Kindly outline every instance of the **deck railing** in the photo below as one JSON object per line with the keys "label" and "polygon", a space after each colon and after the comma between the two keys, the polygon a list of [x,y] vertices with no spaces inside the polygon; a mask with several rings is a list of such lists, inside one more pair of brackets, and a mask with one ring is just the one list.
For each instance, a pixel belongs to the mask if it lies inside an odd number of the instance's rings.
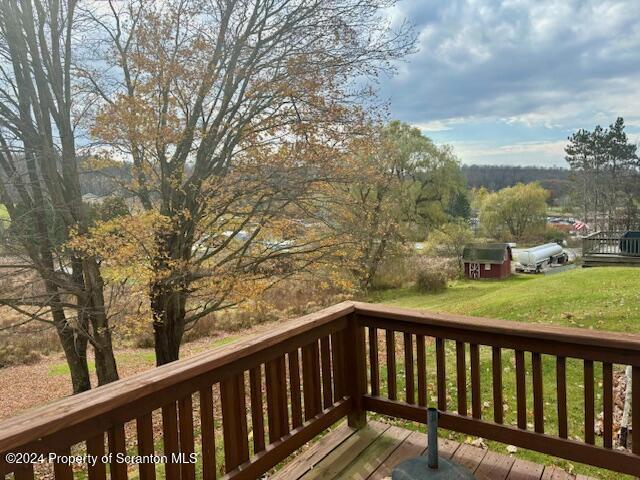
{"label": "deck railing", "polygon": [[[615,450],[613,434],[613,365],[632,365],[634,389],[640,392],[640,336],[418,312],[349,301],[287,323],[272,332],[152,370],[100,388],[55,402],[0,423],[0,478],[13,472],[16,480],[54,476],[56,480],[73,478],[74,468],[68,464],[40,465],[41,456],[90,453],[100,461],[74,469],[87,471],[89,479],[124,479],[135,473],[120,461],[126,455],[139,455],[137,473],[141,480],[156,479],[156,465],[139,460],[162,454],[164,476],[169,480],[195,478],[196,469],[202,469],[202,478],[211,479],[222,473],[225,478],[256,479],[344,416],[354,428],[363,425],[369,411],[426,424],[426,406],[436,406],[442,411],[441,427],[628,474],[640,475],[640,435],[633,435],[632,451]],[[581,389],[582,439],[578,440],[566,404]],[[567,372],[577,360],[582,365],[581,385],[567,385]],[[510,425],[504,410],[514,396],[516,425]],[[632,419],[640,424],[640,394],[632,402]],[[595,440],[596,411],[602,414],[602,442]],[[555,391],[544,391],[545,377],[554,376]],[[22,465],[13,464],[7,454],[21,454]],[[188,462],[194,452],[199,454],[198,464]],[[596,401],[596,385],[601,385],[601,400]],[[551,359],[556,368],[547,368]],[[171,457],[183,452],[181,459]]]}
{"label": "deck railing", "polygon": [[622,238],[625,232],[607,232],[599,231],[587,236],[582,239],[583,251],[583,255],[617,255],[640,256],[640,238]]}

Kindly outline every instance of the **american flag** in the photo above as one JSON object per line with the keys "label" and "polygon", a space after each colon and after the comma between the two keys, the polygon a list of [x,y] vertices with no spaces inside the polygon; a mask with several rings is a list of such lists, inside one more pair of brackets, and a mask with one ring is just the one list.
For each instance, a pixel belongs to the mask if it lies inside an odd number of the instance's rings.
{"label": "american flag", "polygon": [[579,231],[584,229],[588,229],[588,225],[586,223],[579,221],[578,221],[574,223],[574,230]]}

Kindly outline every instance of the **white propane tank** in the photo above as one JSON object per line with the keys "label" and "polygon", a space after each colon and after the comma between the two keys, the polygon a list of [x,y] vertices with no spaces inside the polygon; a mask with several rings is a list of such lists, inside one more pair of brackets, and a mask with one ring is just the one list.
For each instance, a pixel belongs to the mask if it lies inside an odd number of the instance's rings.
{"label": "white propane tank", "polygon": [[526,271],[536,271],[541,265],[555,257],[562,255],[563,251],[562,247],[556,243],[550,243],[517,252],[516,252],[514,260],[521,265],[522,268]]}

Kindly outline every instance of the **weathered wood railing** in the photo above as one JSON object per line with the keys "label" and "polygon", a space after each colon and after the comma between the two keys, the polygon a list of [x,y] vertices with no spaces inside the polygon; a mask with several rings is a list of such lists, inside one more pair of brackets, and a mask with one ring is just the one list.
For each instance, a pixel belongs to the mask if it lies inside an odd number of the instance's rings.
{"label": "weathered wood railing", "polygon": [[640,256],[640,238],[622,238],[625,232],[607,232],[599,231],[582,238],[583,255],[597,255],[601,254],[614,255],[619,255]]}
{"label": "weathered wood railing", "polygon": [[[125,479],[138,473],[140,480],[156,479],[156,466],[139,460],[161,454],[161,471],[167,479],[194,479],[198,468],[204,478],[257,478],[345,415],[353,427],[363,425],[368,411],[426,423],[426,406],[437,406],[442,412],[441,427],[629,474],[640,475],[640,435],[633,435],[632,452],[613,449],[613,364],[633,365],[633,385],[640,390],[640,336],[628,335],[417,312],[349,301],[285,324],[270,333],[171,364],[54,403],[0,423],[0,478],[13,472],[16,480],[54,476],[56,480],[72,478],[74,469],[66,463],[39,465],[37,455],[88,453],[97,456],[113,454],[94,464],[74,468],[88,471],[88,479]],[[584,441],[577,441],[567,411],[567,392],[578,387],[567,383],[567,358],[582,361],[584,392]],[[594,364],[602,363],[603,445],[596,445],[594,429],[596,406]],[[548,356],[555,357],[556,409],[544,403],[543,388]],[[502,402],[516,394],[517,426],[506,425]],[[504,368],[511,359],[508,352],[514,352],[515,392],[503,391],[509,384]],[[136,471],[117,460],[124,455],[139,455]],[[20,465],[7,461],[7,454],[33,453]],[[640,394],[632,403],[632,419],[640,424]],[[483,391],[494,406],[490,420],[483,411]],[[528,426],[527,392],[532,390],[533,424]],[[547,416],[557,415],[557,431],[549,431]],[[448,385],[454,377],[456,402],[451,402]],[[530,355],[532,372],[528,389],[527,359]],[[193,452],[199,453],[198,465],[188,461]],[[184,453],[183,461],[171,461],[174,453]],[[470,380],[471,410],[468,404],[468,376]]]}
{"label": "weathered wood railing", "polygon": [[[365,410],[424,423],[426,417],[427,395],[425,344],[433,345],[435,352],[435,404],[442,413],[440,425],[445,428],[624,473],[640,475],[640,434],[633,437],[632,453],[614,449],[613,426],[613,364],[632,365],[634,391],[640,391],[640,336],[456,316],[425,313],[376,305],[356,304],[357,323],[368,331],[369,367],[369,388],[363,393]],[[583,441],[575,440],[577,432],[570,432],[567,408],[567,389],[577,389],[582,385],[567,385],[567,359],[580,359],[583,370]],[[504,392],[503,353],[514,352],[517,426],[505,425],[502,402],[514,392]],[[595,446],[595,363],[602,363],[602,446]],[[555,400],[546,406],[543,394],[544,377],[542,355],[555,358]],[[489,398],[493,404],[492,419],[483,418],[482,382],[490,376],[481,374],[481,348],[488,350],[486,358],[491,373]],[[404,354],[404,399],[398,400],[396,357],[394,345],[401,335]],[[526,357],[531,361],[531,384],[533,412],[533,425],[528,425]],[[455,365],[456,405],[450,405],[447,396],[448,365]],[[386,393],[381,392],[380,338],[384,338],[386,358]],[[635,395],[632,404],[632,416],[636,424],[640,423],[640,395]],[[557,431],[551,432],[545,427],[547,416],[557,417]],[[447,342],[455,346],[455,362],[446,362]],[[468,408],[467,374],[470,373],[471,413]],[[467,351],[471,359],[467,365]]]}
{"label": "weathered wood railing", "polygon": [[[155,465],[140,460],[155,455],[164,466],[164,476],[169,480],[195,478],[196,464],[188,462],[198,443],[200,447],[203,479],[213,479],[222,471],[230,478],[255,479],[351,411],[352,386],[343,376],[355,362],[354,351],[346,346],[354,344],[355,324],[350,319],[355,307],[350,303],[343,303],[284,325],[270,333],[168,365],[65,399],[16,417],[0,424],[0,478],[14,471],[16,480],[39,478],[53,474],[57,480],[74,478],[72,466],[63,462],[53,465],[53,472],[42,472],[39,455],[86,452],[99,458],[111,452],[110,462],[87,466],[89,480],[106,479],[108,471],[112,480],[128,479],[127,464],[119,461],[125,455],[138,455],[139,479],[156,479]],[[216,465],[216,443],[223,444],[224,465]],[[27,461],[20,465],[14,464],[16,458]],[[199,429],[194,422],[194,416],[199,418]],[[172,457],[180,453],[185,454],[182,459]],[[262,405],[266,405],[266,423]],[[33,454],[26,458],[17,454]]]}

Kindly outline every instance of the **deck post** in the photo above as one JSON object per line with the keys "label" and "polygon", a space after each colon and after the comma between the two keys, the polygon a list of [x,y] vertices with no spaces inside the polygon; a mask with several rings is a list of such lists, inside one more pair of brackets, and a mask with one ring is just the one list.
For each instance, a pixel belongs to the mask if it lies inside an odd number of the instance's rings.
{"label": "deck post", "polygon": [[353,428],[362,428],[366,423],[366,413],[364,409],[363,398],[366,393],[366,364],[365,333],[364,328],[360,323],[356,314],[349,315],[349,323],[344,336],[345,370],[344,375],[347,393],[351,400],[351,410],[348,416],[348,425]]}

